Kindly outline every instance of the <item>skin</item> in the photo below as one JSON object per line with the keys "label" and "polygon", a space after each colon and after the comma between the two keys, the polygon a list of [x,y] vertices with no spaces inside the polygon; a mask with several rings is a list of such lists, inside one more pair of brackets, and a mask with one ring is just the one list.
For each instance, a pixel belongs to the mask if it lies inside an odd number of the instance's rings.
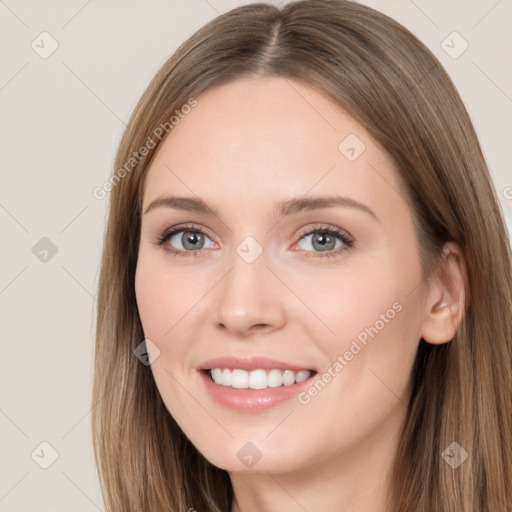
{"label": "skin", "polygon": [[[135,288],[144,334],[156,344],[161,352],[150,367],[166,407],[193,444],[213,464],[229,472],[235,492],[233,511],[276,511],[319,510],[353,512],[385,510],[386,477],[394,457],[410,391],[410,375],[419,339],[439,344],[451,340],[459,321],[463,294],[462,264],[457,246],[446,244],[444,277],[432,278],[428,288],[421,269],[412,212],[402,197],[393,161],[359,124],[321,93],[298,83],[276,78],[241,79],[209,90],[198,97],[198,106],[176,126],[161,146],[146,176],[143,198],[143,213],[154,200],[170,195],[202,198],[219,210],[219,216],[158,206],[143,214]],[[229,410],[213,400],[204,388],[197,367],[208,359],[225,355],[264,356],[318,369],[317,378],[348,350],[357,335],[377,322],[396,302],[402,308],[306,406],[294,398],[264,412],[252,413]],[[176,256],[153,242],[168,228],[186,223],[206,231],[205,247],[190,257]],[[357,208],[340,206],[306,211],[280,218],[274,204],[295,197],[345,196],[371,207],[375,217]],[[356,243],[333,257],[324,257],[308,232],[322,225],[337,227],[351,234]],[[350,134],[354,134],[367,146],[355,161],[349,161],[337,147]],[[254,262],[248,263],[235,252],[238,245],[251,235],[264,251]],[[263,456],[253,467],[245,467],[236,454],[248,441],[257,446]],[[186,252],[179,235],[165,245]]]}

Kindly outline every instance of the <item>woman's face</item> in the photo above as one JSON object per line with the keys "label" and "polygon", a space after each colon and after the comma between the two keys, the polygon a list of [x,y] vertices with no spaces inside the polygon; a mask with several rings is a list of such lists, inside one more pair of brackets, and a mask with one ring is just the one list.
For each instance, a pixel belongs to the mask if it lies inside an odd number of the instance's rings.
{"label": "woman's face", "polygon": [[[151,371],[166,407],[192,443],[213,465],[235,472],[288,472],[316,464],[370,456],[373,447],[393,449],[410,391],[409,379],[422,328],[422,275],[412,213],[402,197],[392,161],[361,126],[320,93],[298,83],[277,78],[239,80],[211,89],[197,97],[197,106],[174,127],[154,158],[146,178],[143,200],[141,236],[135,286],[141,320],[152,358]],[[210,378],[208,370],[215,369],[216,384]]]}

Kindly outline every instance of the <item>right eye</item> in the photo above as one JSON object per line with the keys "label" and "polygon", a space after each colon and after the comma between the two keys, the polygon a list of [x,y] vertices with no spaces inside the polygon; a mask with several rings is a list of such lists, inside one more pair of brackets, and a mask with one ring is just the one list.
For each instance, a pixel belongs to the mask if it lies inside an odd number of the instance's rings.
{"label": "right eye", "polygon": [[162,236],[157,240],[157,244],[163,246],[168,251],[178,256],[197,256],[201,249],[214,247],[217,245],[202,230],[196,227],[179,226],[164,232]]}

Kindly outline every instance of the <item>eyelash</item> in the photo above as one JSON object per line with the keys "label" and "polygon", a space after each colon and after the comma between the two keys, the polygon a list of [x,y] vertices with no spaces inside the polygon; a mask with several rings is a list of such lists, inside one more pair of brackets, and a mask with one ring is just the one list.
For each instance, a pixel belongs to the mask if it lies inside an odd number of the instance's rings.
{"label": "eyelash", "polygon": [[[345,251],[354,247],[354,239],[345,232],[339,228],[327,225],[323,225],[303,233],[299,238],[301,241],[306,235],[317,234],[327,234],[339,239],[344,245],[334,250],[326,251],[304,251],[310,253],[314,254],[307,257],[317,257],[324,258],[335,257]],[[155,245],[162,246],[177,233],[184,231],[209,236],[204,231],[193,225],[185,225],[173,227],[167,230],[154,241]],[[203,249],[184,251],[167,247],[163,247],[165,251],[178,257],[195,257],[199,256]]]}

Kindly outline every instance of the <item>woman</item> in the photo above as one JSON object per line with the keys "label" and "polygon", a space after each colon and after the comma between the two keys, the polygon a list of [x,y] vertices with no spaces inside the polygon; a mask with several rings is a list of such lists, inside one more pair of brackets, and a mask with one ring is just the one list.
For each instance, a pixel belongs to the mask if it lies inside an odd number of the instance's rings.
{"label": "woman", "polygon": [[185,42],[156,75],[134,111],[117,153],[100,279],[92,431],[107,511],[345,510],[505,512],[512,503],[511,389],[512,287],[511,253],[496,196],[472,123],[450,79],[430,51],[402,26],[370,8],[343,0],[324,2],[305,0],[281,8],[259,3],[235,9],[213,20]]}

